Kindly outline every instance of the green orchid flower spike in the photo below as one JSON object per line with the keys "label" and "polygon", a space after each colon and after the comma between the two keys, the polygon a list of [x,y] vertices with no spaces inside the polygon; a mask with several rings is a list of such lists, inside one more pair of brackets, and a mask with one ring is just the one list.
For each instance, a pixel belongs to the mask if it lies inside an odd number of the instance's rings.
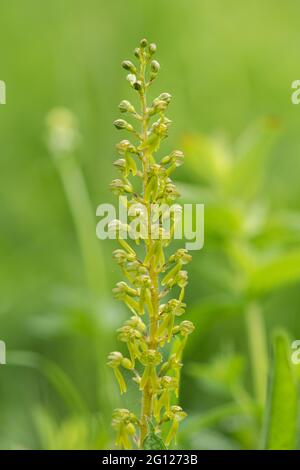
{"label": "green orchid flower spike", "polygon": [[[128,358],[120,352],[111,352],[107,363],[113,370],[122,395],[127,391],[126,379],[130,373],[141,394],[140,411],[136,414],[126,409],[114,410],[112,426],[117,432],[116,446],[125,449],[149,447],[149,442],[161,443],[164,448],[175,442],[180,421],[187,415],[178,404],[179,385],[183,351],[189,334],[193,332],[195,326],[188,320],[179,321],[185,313],[186,305],[183,301],[188,278],[185,267],[191,260],[191,255],[183,248],[165,256],[173,238],[177,212],[181,212],[181,206],[173,204],[179,195],[170,175],[183,163],[184,155],[178,149],[160,159],[156,155],[162,142],[167,136],[171,122],[165,115],[172,97],[164,91],[149,104],[147,100],[148,89],[155,81],[161,66],[153,57],[157,48],[144,38],[134,53],[138,62],[137,66],[127,59],[121,65],[128,72],[127,79],[131,87],[138,95],[139,109],[125,99],[120,102],[119,109],[133,124],[124,119],[118,119],[113,123],[118,130],[130,132],[133,142],[124,139],[115,146],[120,157],[113,163],[120,175],[111,184],[111,190],[117,195],[122,197],[130,218],[139,215],[139,234],[126,241],[122,235],[129,230],[129,226],[117,220],[111,221],[109,229],[115,231],[119,247],[112,253],[126,280],[118,282],[113,291],[116,298],[125,303],[132,315],[118,331],[118,338],[128,349]],[[169,217],[170,236],[166,237],[165,221],[167,217],[165,213],[152,211],[153,206],[173,207]],[[155,221],[156,230],[152,229]]]}

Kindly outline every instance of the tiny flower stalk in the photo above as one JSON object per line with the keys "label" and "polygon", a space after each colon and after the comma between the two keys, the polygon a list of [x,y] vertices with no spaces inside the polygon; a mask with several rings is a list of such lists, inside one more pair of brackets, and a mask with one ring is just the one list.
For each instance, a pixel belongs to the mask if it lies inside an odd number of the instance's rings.
{"label": "tiny flower stalk", "polygon": [[[111,190],[121,198],[128,213],[131,224],[125,224],[118,220],[111,221],[108,229],[115,232],[119,247],[112,253],[126,280],[118,282],[113,290],[115,297],[125,303],[132,315],[118,331],[118,339],[127,346],[128,358],[120,352],[113,352],[109,355],[108,364],[113,370],[122,395],[127,389],[125,377],[131,374],[141,393],[141,410],[139,416],[126,409],[115,409],[112,425],[117,432],[116,446],[130,450],[134,445],[142,449],[149,430],[158,436],[166,447],[175,442],[180,421],[187,415],[177,403],[183,351],[189,334],[194,330],[193,324],[186,320],[178,322],[179,317],[185,314],[186,305],[183,301],[188,278],[185,265],[192,260],[186,249],[179,249],[169,257],[166,252],[174,236],[177,212],[181,212],[181,207],[173,203],[179,195],[170,175],[183,163],[184,154],[178,149],[161,158],[156,155],[162,142],[167,136],[171,122],[165,115],[172,97],[169,93],[163,92],[151,102],[147,102],[147,92],[159,73],[160,65],[153,57],[157,46],[143,39],[133,53],[137,59],[138,65],[128,60],[123,61],[122,66],[128,73],[127,79],[131,87],[138,95],[139,107],[126,100],[120,101],[119,110],[129,120],[121,118],[113,122],[117,130],[129,132],[133,141],[121,140],[116,147],[119,156],[114,164],[120,176],[111,182]],[[130,241],[124,239],[124,233],[130,234],[136,217],[137,231]],[[168,212],[153,210],[162,206],[174,209]],[[166,231],[166,221],[170,230]]]}

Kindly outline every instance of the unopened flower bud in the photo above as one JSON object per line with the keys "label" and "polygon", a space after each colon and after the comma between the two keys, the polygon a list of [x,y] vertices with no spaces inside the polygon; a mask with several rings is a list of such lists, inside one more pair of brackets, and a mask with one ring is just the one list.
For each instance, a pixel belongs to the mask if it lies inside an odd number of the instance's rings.
{"label": "unopened flower bud", "polygon": [[143,38],[140,42],[141,49],[142,48],[143,48],[147,47],[148,43],[147,39]]}
{"label": "unopened flower bud", "polygon": [[142,82],[138,80],[133,84],[133,88],[138,91],[140,91],[142,88]]}
{"label": "unopened flower bud", "polygon": [[121,362],[122,367],[124,367],[124,368],[129,370],[133,369],[133,365],[131,360],[127,358],[123,358]]}
{"label": "unopened flower bud", "polygon": [[155,72],[153,73],[157,74],[160,68],[160,65],[158,61],[154,60],[152,60],[150,65],[152,72]]}
{"label": "unopened flower bud", "polygon": [[126,78],[128,82],[129,82],[131,86],[134,86],[134,82],[135,83],[137,79],[135,74],[128,74]]}
{"label": "unopened flower bud", "polygon": [[127,112],[134,113],[135,111],[134,107],[130,102],[126,100],[122,100],[118,106],[121,112],[123,113]]}
{"label": "unopened flower bud", "polygon": [[116,128],[120,130],[123,129],[125,129],[129,131],[133,131],[133,126],[126,121],[122,119],[118,119],[113,122],[113,123]]}
{"label": "unopened flower bud", "polygon": [[151,43],[149,46],[149,51],[150,55],[152,55],[156,52],[157,48],[157,47],[155,43]]}
{"label": "unopened flower bud", "polygon": [[161,93],[158,98],[160,100],[166,101],[168,103],[171,101],[172,95],[166,92],[162,93]]}
{"label": "unopened flower bud", "polygon": [[132,62],[128,60],[124,60],[122,63],[122,67],[126,70],[131,72],[133,74],[137,73],[136,72],[136,68]]}
{"label": "unopened flower bud", "polygon": [[136,56],[139,60],[141,56],[141,52],[140,48],[135,48],[134,51],[135,58]]}

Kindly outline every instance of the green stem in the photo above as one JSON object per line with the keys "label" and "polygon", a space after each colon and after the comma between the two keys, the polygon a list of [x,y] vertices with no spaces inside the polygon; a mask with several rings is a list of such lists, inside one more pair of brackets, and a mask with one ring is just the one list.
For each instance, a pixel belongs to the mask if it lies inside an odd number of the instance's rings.
{"label": "green stem", "polygon": [[[90,198],[84,177],[76,159],[74,154],[69,154],[63,155],[56,155],[55,161],[62,183],[76,229],[78,239],[86,275],[87,282],[92,298],[92,304],[94,309],[94,299],[101,301],[101,310],[107,307],[103,304],[108,297],[107,274],[105,268],[104,256],[98,241],[96,237],[95,230],[96,221],[92,209]],[[108,336],[107,325],[105,322],[105,317],[103,314],[99,317],[102,322],[97,331],[96,344],[97,352],[99,355],[99,382],[100,380],[99,395],[100,407],[104,414],[108,413],[107,403],[112,399],[111,395],[109,379],[107,377],[108,372],[104,362],[107,352]]]}
{"label": "green stem", "polygon": [[247,308],[246,313],[246,322],[250,353],[251,361],[252,373],[255,395],[260,405],[264,405],[265,401],[266,389],[267,382],[268,360],[265,325],[260,306],[256,303],[250,303]]}
{"label": "green stem", "polygon": [[91,293],[98,297],[107,294],[107,287],[104,257],[95,235],[95,220],[91,206],[91,202],[83,175],[74,155],[69,154],[67,155],[57,156],[55,160],[73,218],[76,229],[85,268],[87,280]]}
{"label": "green stem", "polygon": [[[152,314],[149,313],[149,348],[157,350],[157,343],[156,336],[158,324],[159,293],[158,286],[158,275],[152,261],[150,258],[149,273],[151,281],[151,292]],[[143,448],[143,442],[147,434],[147,420],[152,418],[153,412],[153,400],[154,396],[152,386],[149,381],[142,393],[141,426],[141,430],[140,447]],[[141,70],[140,72],[143,85],[143,90],[141,94],[142,133],[142,143],[144,143],[148,136],[148,120],[146,96],[145,71],[145,62],[141,64]],[[143,163],[143,192],[146,192],[148,178],[149,156],[147,149],[144,152],[142,161]],[[147,257],[152,246],[151,233],[151,200],[147,202],[148,224],[148,240],[146,240],[146,255]]]}

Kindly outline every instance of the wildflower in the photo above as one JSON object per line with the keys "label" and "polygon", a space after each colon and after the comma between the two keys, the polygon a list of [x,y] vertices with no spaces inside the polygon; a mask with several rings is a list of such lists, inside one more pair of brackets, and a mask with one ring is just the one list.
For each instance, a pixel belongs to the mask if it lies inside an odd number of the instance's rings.
{"label": "wildflower", "polygon": [[170,420],[172,424],[169,432],[166,438],[166,445],[169,445],[173,439],[175,439],[177,431],[178,431],[179,423],[188,415],[182,410],[183,409],[179,406],[173,405],[170,410],[165,412],[164,420]]}
{"label": "wildflower", "polygon": [[[180,422],[186,415],[180,406],[172,404],[172,396],[178,397],[182,355],[187,339],[194,329],[194,325],[186,319],[178,323],[178,318],[185,314],[186,306],[183,300],[188,278],[187,271],[183,268],[192,260],[186,249],[179,249],[165,260],[165,248],[171,243],[177,221],[177,215],[183,210],[179,204],[173,204],[179,195],[171,176],[174,170],[183,163],[184,155],[179,149],[158,160],[155,155],[164,139],[168,136],[168,132],[171,122],[166,115],[172,96],[166,92],[160,93],[148,106],[147,101],[147,90],[159,73],[160,63],[153,57],[157,48],[155,44],[142,39],[138,48],[133,51],[139,62],[138,66],[127,60],[123,61],[122,66],[128,72],[127,79],[132,89],[136,91],[141,105],[138,112],[129,100],[122,100],[119,106],[120,111],[137,120],[142,126],[138,133],[132,124],[123,119],[114,120],[115,128],[129,131],[137,141],[133,143],[126,139],[120,141],[116,147],[119,157],[113,163],[121,175],[111,183],[111,188],[114,193],[128,196],[127,206],[130,225],[124,224],[116,219],[109,224],[109,235],[115,235],[120,247],[112,252],[126,279],[117,283],[113,291],[114,296],[128,307],[132,314],[118,330],[118,339],[126,345],[129,355],[128,359],[119,352],[110,353],[108,363],[113,369],[122,394],[127,390],[122,371],[126,370],[133,375],[133,379],[138,385],[142,395],[140,419],[137,419],[128,409],[117,409],[113,415],[113,426],[117,433],[117,446],[123,448],[131,448],[135,441],[141,449],[150,423],[161,434],[161,423],[169,423],[169,428],[163,438],[165,444],[169,445],[175,438]],[[163,304],[160,300],[176,286],[180,288],[179,297],[170,299]],[[172,210],[151,213],[152,206],[157,203],[166,205],[168,210],[172,204]],[[139,229],[134,231],[133,241],[129,243],[124,239],[128,233],[132,234],[134,224],[138,224]],[[170,356],[166,359],[165,344],[174,341]],[[138,191],[132,180],[137,175],[143,186]],[[141,250],[137,251],[132,244],[144,246],[145,255]],[[170,234],[164,227],[164,222],[170,222]]]}
{"label": "wildflower", "polygon": [[119,367],[123,367],[127,369],[131,369],[134,367],[133,366],[132,362],[128,359],[123,357],[122,353],[118,352],[113,352],[108,355],[108,365],[113,368],[115,375],[116,378],[120,388],[120,392],[121,394],[125,393],[127,389],[125,380]]}
{"label": "wildflower", "polygon": [[141,381],[140,386],[140,390],[144,390],[149,383],[153,390],[156,390],[158,385],[158,379],[156,370],[156,366],[160,364],[162,360],[161,354],[157,351],[153,349],[149,349],[146,353],[141,356],[141,362],[145,367],[143,375]]}
{"label": "wildflower", "polygon": [[132,449],[132,443],[131,441],[132,437],[135,433],[135,426],[137,422],[137,419],[133,413],[126,409],[115,409],[113,415],[112,426],[117,432],[116,446],[117,446],[123,449]]}
{"label": "wildflower", "polygon": [[154,411],[156,422],[160,422],[161,411],[164,407],[166,412],[170,412],[171,393],[178,389],[178,378],[166,375],[160,378],[160,389],[158,394],[155,400],[154,407]]}

